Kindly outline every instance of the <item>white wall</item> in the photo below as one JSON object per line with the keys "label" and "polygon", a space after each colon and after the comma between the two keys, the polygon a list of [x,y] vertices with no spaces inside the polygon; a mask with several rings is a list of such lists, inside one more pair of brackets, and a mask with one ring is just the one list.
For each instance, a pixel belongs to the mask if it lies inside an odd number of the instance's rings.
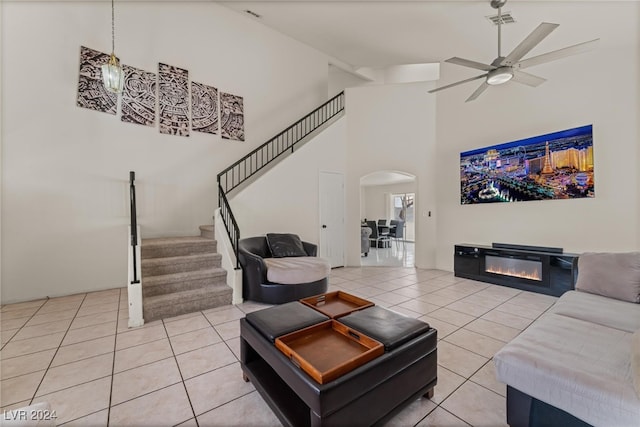
{"label": "white wall", "polygon": [[213,2],[116,2],[116,52],[123,63],[157,73],[158,61],[188,69],[189,78],[244,97],[246,142],[234,142],[194,132],[189,139],[159,134],[158,129],[124,123],[112,115],[76,107],[80,45],[106,52],[111,50],[110,2],[2,2],[2,166],[2,303],[126,285],[126,227],[128,223],[128,171],[137,171],[139,219],[143,237],[198,234],[198,225],[210,223],[217,203],[216,173],[327,99],[327,56]]}
{"label": "white wall", "polygon": [[[580,4],[580,25],[589,29],[589,33],[601,38],[600,46],[594,51],[532,68],[526,71],[548,78],[547,82],[535,89],[513,83],[489,89],[476,102],[463,102],[478,87],[474,82],[441,92],[437,95],[438,181],[438,239],[437,268],[452,270],[454,243],[490,244],[500,242],[563,247],[566,252],[639,250],[640,246],[639,231],[639,150],[639,53],[640,3],[602,2]],[[593,123],[594,133],[595,181],[595,198],[587,199],[521,202],[508,204],[460,205],[459,154],[464,151]],[[470,73],[447,63],[440,74],[447,77],[444,84],[468,77]],[[550,22],[566,22],[561,18]]]}
{"label": "white wall", "polygon": [[321,171],[346,173],[346,152],[347,146],[346,117],[342,117],[261,177],[236,195],[232,196],[230,202],[237,220],[241,227],[242,238],[273,233],[296,233],[303,240],[318,244],[320,235],[319,176]]}
{"label": "white wall", "polygon": [[333,65],[329,65],[328,70],[328,95],[330,99],[347,88],[356,87],[369,84],[372,83],[355,75],[347,72]]}
{"label": "white wall", "polygon": [[[640,40],[640,7],[636,7],[636,12],[635,40]],[[636,84],[636,100],[635,104],[639,110],[640,108],[640,84]],[[640,247],[640,219],[636,229],[636,247]],[[636,197],[636,209],[640,214],[640,197]],[[636,56],[636,66],[639,71],[640,69],[640,54]],[[640,148],[637,151],[637,156],[636,165],[640,165]],[[640,181],[640,170],[638,170],[638,181]],[[638,50],[636,47],[636,52]],[[640,130],[637,131],[640,133]]]}
{"label": "white wall", "polygon": [[346,222],[347,244],[347,265],[360,266],[360,178],[373,172],[384,170],[391,170],[405,172],[416,176],[416,266],[423,268],[433,268],[435,263],[436,232],[434,215],[430,219],[422,214],[428,210],[435,211],[436,163],[436,145],[435,98],[426,92],[433,87],[433,83],[414,83],[408,84],[370,86],[347,89],[346,94],[348,148],[347,169],[347,213]]}
{"label": "white wall", "polygon": [[[3,179],[1,171],[2,171],[4,163],[2,138],[3,132],[3,121],[4,117],[3,110],[3,102],[0,102],[0,188],[3,188]],[[1,60],[0,63],[0,100],[3,100],[3,68]],[[2,299],[2,276],[1,274],[2,244],[0,243],[0,302]],[[0,194],[0,242],[2,241],[2,228],[1,224],[2,214],[2,198]],[[0,47],[3,46],[3,32],[0,27]],[[3,20],[3,9],[0,4],[0,26]],[[1,56],[1,50],[0,52],[0,58]]]}
{"label": "white wall", "polygon": [[360,217],[376,221],[379,219],[396,219],[388,217],[390,198],[391,194],[416,193],[416,182],[405,183],[384,185],[378,185],[362,186],[363,192],[362,197],[364,200],[364,208],[360,213]]}

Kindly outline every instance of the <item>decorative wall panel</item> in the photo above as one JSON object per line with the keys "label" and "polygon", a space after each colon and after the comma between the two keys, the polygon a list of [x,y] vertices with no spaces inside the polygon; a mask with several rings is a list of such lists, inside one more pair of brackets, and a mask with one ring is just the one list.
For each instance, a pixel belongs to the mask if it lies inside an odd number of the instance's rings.
{"label": "decorative wall panel", "polygon": [[217,134],[219,121],[218,112],[218,90],[211,86],[206,85],[199,83],[191,82],[191,106],[192,130],[194,131],[212,134]]}
{"label": "decorative wall panel", "polygon": [[127,65],[123,65],[125,76],[122,104],[121,121],[148,126],[155,126],[157,89],[156,74],[138,69]]}
{"label": "decorative wall panel", "polygon": [[80,56],[80,68],[78,85],[77,106],[115,115],[117,111],[117,104],[118,98],[117,94],[109,92],[105,89],[102,81],[101,66],[109,61],[110,55],[82,46],[81,45]]}
{"label": "decorative wall panel", "polygon": [[244,132],[244,115],[243,98],[235,95],[220,92],[221,118],[221,135],[223,139],[228,139],[244,141],[245,137]]}
{"label": "decorative wall panel", "polygon": [[159,63],[158,83],[159,91],[159,117],[160,133],[183,136],[189,137],[189,88],[188,71],[177,67]]}

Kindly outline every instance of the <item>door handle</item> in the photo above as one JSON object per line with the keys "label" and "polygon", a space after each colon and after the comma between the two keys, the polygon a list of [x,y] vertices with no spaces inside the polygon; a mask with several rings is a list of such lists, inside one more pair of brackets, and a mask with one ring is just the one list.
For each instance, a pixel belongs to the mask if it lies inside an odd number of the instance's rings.
{"label": "door handle", "polygon": [[324,223],[322,226],[323,229],[326,229],[327,227]]}

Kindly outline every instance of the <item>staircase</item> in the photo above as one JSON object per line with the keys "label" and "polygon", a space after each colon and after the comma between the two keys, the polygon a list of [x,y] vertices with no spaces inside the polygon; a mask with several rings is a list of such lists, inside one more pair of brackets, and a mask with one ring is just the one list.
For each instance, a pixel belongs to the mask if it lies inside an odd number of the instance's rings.
{"label": "staircase", "polygon": [[344,114],[345,108],[345,95],[343,91],[300,119],[296,122],[248,154],[225,169],[217,175],[218,191],[218,204],[222,221],[226,229],[229,240],[235,254],[236,269],[240,269],[238,250],[238,244],[240,237],[240,230],[234,216],[227,196],[231,192],[244,187],[289,155]]}
{"label": "staircase", "polygon": [[227,272],[221,268],[221,255],[216,252],[217,246],[212,225],[200,227],[201,236],[142,239],[141,252],[142,287],[143,301],[143,314],[145,322],[231,304],[232,290],[226,283]]}

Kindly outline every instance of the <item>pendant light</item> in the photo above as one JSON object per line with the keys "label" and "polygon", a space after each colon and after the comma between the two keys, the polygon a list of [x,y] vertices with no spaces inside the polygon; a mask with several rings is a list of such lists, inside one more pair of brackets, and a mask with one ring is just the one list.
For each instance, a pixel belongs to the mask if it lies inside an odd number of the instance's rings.
{"label": "pendant light", "polygon": [[120,64],[118,59],[115,55],[115,31],[114,8],[114,0],[112,0],[112,51],[109,60],[107,64],[102,65],[102,76],[104,85],[107,91],[118,94],[122,92],[124,81],[124,71]]}

